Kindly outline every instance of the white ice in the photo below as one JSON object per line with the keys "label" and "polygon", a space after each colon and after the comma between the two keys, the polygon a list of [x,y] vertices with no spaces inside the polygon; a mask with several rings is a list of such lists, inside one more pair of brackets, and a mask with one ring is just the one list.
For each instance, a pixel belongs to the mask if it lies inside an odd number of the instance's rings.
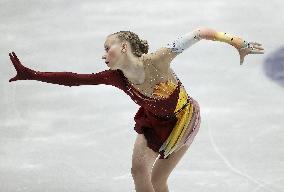
{"label": "white ice", "polygon": [[103,44],[108,34],[122,30],[131,30],[148,41],[151,52],[178,36],[202,26],[239,36],[248,41],[256,41],[262,44],[266,52],[262,55],[247,55],[243,65],[239,65],[239,57],[236,48],[224,43],[202,40],[175,58],[171,66],[182,82],[190,96],[199,102],[201,113],[201,125],[200,130],[190,148],[168,179],[170,192],[195,192],[199,191],[238,192],[277,192],[284,191],[284,131],[284,89],[267,78],[262,70],[264,59],[272,52],[283,46],[283,33],[284,2],[280,0],[267,1],[263,0],[240,1],[232,0],[199,1],[195,0],[165,1],[161,0],[131,1],[90,1],[62,0],[58,1],[14,0],[0,0],[0,7],[0,166],[0,191],[7,192],[25,191],[30,192],[117,192],[134,191],[134,183],[130,172],[132,151],[137,133],[133,130],[134,124],[133,118],[138,107],[124,92],[114,87],[105,85],[91,86],[68,87],[35,81],[19,81],[8,83],[9,79],[15,76],[16,72],[9,59],[8,53],[14,51],[27,67],[41,71],[69,71],[79,73],[93,73],[108,69],[101,57],[104,52]]}

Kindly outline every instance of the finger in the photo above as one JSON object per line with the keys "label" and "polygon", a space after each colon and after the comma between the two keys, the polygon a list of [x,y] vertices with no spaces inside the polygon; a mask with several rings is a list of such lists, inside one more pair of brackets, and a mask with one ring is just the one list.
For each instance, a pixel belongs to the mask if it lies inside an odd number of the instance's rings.
{"label": "finger", "polygon": [[10,53],[9,52],[10,59],[14,62],[15,62],[15,57]]}
{"label": "finger", "polygon": [[16,61],[20,63],[20,62],[17,56],[13,51],[12,53]]}
{"label": "finger", "polygon": [[9,53],[10,59],[15,67],[15,64],[16,66],[14,58],[11,53]]}
{"label": "finger", "polygon": [[257,44],[255,45],[261,46],[261,44],[256,42],[250,42],[253,44]]}
{"label": "finger", "polygon": [[13,57],[11,53],[9,53],[9,57],[13,59]]}
{"label": "finger", "polygon": [[264,48],[258,46],[254,46],[255,49],[264,50]]}
{"label": "finger", "polygon": [[265,51],[253,50],[249,53],[252,54],[263,54],[264,52]]}
{"label": "finger", "polygon": [[18,77],[16,76],[12,78],[8,81],[10,82],[18,80]]}
{"label": "finger", "polygon": [[15,58],[11,55],[13,54],[9,53],[10,59],[12,61],[13,65],[17,72],[19,71],[19,64],[16,60],[15,62]]}
{"label": "finger", "polygon": [[240,55],[240,65],[242,65],[244,60],[244,57]]}

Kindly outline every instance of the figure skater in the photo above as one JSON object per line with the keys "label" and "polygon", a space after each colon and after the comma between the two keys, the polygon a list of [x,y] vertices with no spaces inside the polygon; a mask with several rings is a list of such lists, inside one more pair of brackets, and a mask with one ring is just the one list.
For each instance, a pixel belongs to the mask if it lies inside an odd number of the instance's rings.
{"label": "figure skater", "polygon": [[14,52],[8,54],[17,72],[16,76],[10,79],[9,82],[20,80],[35,80],[50,83],[68,86],[93,85],[103,84],[115,86],[126,93],[134,102],[140,106],[134,118],[135,124],[134,130],[138,132],[133,151],[131,172],[137,192],[165,192],[169,191],[167,181],[170,174],[180,160],[188,149],[199,129],[201,120],[198,102],[188,95],[183,85],[170,67],[170,64],[175,57],[197,42],[203,39],[225,42],[233,46],[238,50],[240,58],[240,64],[242,64],[246,55],[251,54],[263,54],[264,50],[259,43],[253,42],[248,42],[238,37],[222,32],[218,32],[210,28],[204,27],[200,27],[195,30],[180,36],[152,53],[148,53],[148,44],[146,40],[141,40],[138,35],[130,31],[121,31],[108,35],[104,44],[105,52],[102,58],[110,69],[96,73],[86,74],[79,74],[71,72],[42,72],[33,70],[26,67],[19,60]]}

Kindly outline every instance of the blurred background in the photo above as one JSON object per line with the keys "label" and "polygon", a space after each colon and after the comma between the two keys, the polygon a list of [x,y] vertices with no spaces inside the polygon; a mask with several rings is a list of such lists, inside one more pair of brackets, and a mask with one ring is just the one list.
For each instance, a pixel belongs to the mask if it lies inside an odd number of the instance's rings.
{"label": "blurred background", "polygon": [[187,90],[188,94],[199,102],[201,110],[201,125],[200,130],[190,148],[172,173],[169,179],[169,190],[175,192],[198,191],[239,192],[279,192],[284,190],[284,130],[284,63],[283,34],[284,3],[280,0],[265,1],[261,0],[242,1],[232,0],[199,1],[195,0],[144,1],[60,0],[39,1],[33,0],[0,0],[0,174],[0,191],[11,192],[21,191],[36,192],[78,192],[117,192],[134,191],[134,184],[130,171],[133,146],[137,134],[134,130],[134,116],[139,107],[121,90],[107,85],[69,87],[45,83],[38,81],[25,81],[7,82],[17,74],[9,58],[8,53],[14,51],[25,66],[38,71],[67,71],[79,73],[95,73],[109,68],[101,58],[104,52],[103,44],[107,35],[122,30],[129,30],[138,34],[141,39],[147,39],[150,53],[179,36],[202,26],[209,27],[221,32],[226,32],[244,39],[261,43],[265,50],[265,54],[249,55],[245,58],[243,66],[239,64],[239,55],[235,48],[226,43],[203,40],[192,46],[174,59],[171,66]]}

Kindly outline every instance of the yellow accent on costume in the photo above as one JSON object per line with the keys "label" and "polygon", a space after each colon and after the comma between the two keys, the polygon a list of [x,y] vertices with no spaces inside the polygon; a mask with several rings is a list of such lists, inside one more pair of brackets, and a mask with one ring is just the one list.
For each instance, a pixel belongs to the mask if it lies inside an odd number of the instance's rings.
{"label": "yellow accent on costume", "polygon": [[193,112],[193,108],[191,105],[187,105],[177,116],[178,120],[170,135],[164,143],[159,150],[160,151],[164,150],[164,154],[165,158],[169,155],[175,150],[182,138],[187,129],[192,117]]}
{"label": "yellow accent on costume", "polygon": [[[187,103],[189,104],[181,110],[177,115],[177,120],[176,124],[171,133],[167,139],[160,148],[159,151],[165,150],[164,151],[164,156],[166,157],[172,153],[176,148],[180,142],[183,136],[187,129],[193,115],[193,107],[191,103]],[[166,81],[168,82],[164,83],[157,84],[154,90],[153,95],[154,95],[162,97],[167,97],[173,92],[177,85],[176,85],[171,81]],[[180,88],[179,98],[175,109],[175,113],[183,107],[187,102],[188,97],[186,92],[184,88]]]}
{"label": "yellow accent on costume", "polygon": [[168,98],[171,93],[175,90],[176,86],[172,81],[168,81],[164,83],[165,82],[163,82],[155,85],[154,89],[153,94],[154,95],[158,96],[162,98]]}

